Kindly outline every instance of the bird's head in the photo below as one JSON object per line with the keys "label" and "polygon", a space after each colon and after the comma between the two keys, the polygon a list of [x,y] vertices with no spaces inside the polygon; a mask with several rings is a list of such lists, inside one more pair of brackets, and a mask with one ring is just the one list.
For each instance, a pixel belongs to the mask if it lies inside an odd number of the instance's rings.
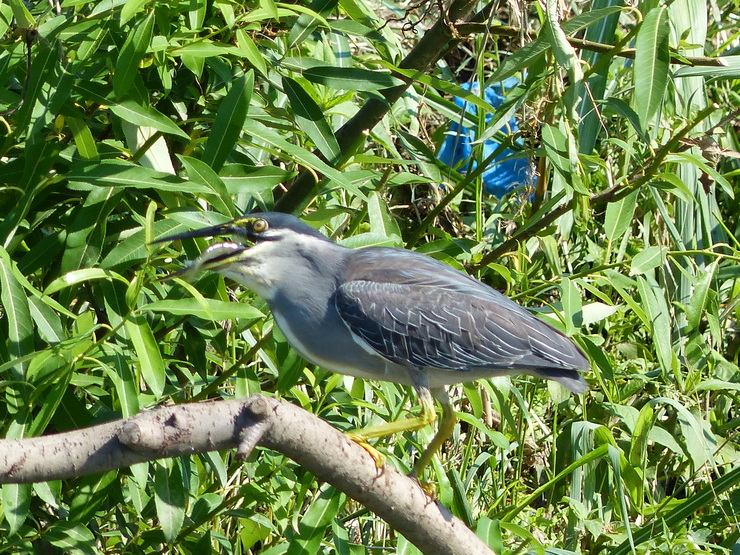
{"label": "bird's head", "polygon": [[278,266],[279,260],[292,252],[296,245],[308,243],[323,244],[330,240],[314,228],[292,215],[279,213],[255,213],[246,215],[225,223],[172,235],[156,240],[154,243],[202,237],[228,236],[235,240],[212,244],[194,260],[189,262],[186,268],[167,277],[182,277],[187,279],[205,270],[215,271],[246,285],[265,297],[265,288],[276,275],[276,269],[285,270],[284,265]]}

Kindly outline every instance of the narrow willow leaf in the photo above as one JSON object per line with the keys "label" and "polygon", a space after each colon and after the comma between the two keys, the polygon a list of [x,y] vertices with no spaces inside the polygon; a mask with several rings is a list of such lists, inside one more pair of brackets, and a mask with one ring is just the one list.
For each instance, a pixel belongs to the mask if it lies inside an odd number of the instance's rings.
{"label": "narrow willow leaf", "polygon": [[106,346],[106,350],[111,349],[113,352],[108,356],[102,357],[101,362],[103,369],[111,380],[114,385],[120,404],[123,418],[128,418],[140,411],[140,405],[138,399],[138,390],[136,378],[130,364],[130,360],[120,352],[118,352],[118,348],[110,344]]}
{"label": "narrow willow leaf", "polygon": [[81,477],[75,484],[75,489],[71,492],[73,495],[69,505],[69,521],[87,522],[92,519],[102,504],[109,500],[109,496],[111,492],[118,484],[118,473],[114,471],[110,471],[103,474],[92,475]]}
{"label": "narrow willow leaf", "polygon": [[310,138],[325,158],[331,163],[339,159],[340,149],[332,129],[325,117],[324,113],[308,92],[295,80],[284,76],[282,80],[283,87],[293,110],[296,123],[301,130]]}
{"label": "narrow willow leaf", "polygon": [[[118,243],[100,263],[101,268],[109,270],[116,270],[121,271],[147,259],[147,251],[145,233],[144,227],[142,227],[130,230],[126,240]],[[154,241],[175,233],[187,230],[182,224],[172,220],[157,220],[153,226],[152,237]]]}
{"label": "narrow willow leaf", "polygon": [[12,12],[15,24],[21,29],[29,29],[36,26],[36,21],[21,0],[9,0],[9,2]]}
{"label": "narrow willow leaf", "polygon": [[0,497],[2,502],[4,516],[9,526],[9,533],[12,534],[18,531],[24,523],[29,512],[32,493],[32,484],[3,484]]}
{"label": "narrow willow leaf", "polygon": [[152,11],[144,21],[134,27],[134,31],[129,36],[121,49],[117,59],[112,78],[113,88],[115,94],[118,99],[123,99],[139,73],[139,64],[146,54],[152,39],[154,27],[154,12]]}
{"label": "narrow willow leaf", "polygon": [[326,530],[340,510],[344,496],[341,492],[330,486],[324,485],[319,493],[311,502],[299,523],[299,535],[291,542],[287,552],[318,553]]}
{"label": "narrow willow leaf", "polygon": [[315,169],[332,181],[332,185],[343,188],[363,200],[366,200],[366,195],[355,185],[346,178],[343,173],[337,170],[323,161],[312,153],[291,143],[283,138],[281,135],[256,120],[248,118],[244,127],[245,131],[256,138],[274,146],[292,157],[299,163],[308,167]]}
{"label": "narrow willow leaf", "polygon": [[666,291],[652,280],[649,280],[642,276],[637,276],[638,288],[642,302],[641,304],[645,311],[648,321],[657,356],[665,375],[669,375],[673,370],[673,364],[675,356],[672,347],[670,314],[669,314]]}
{"label": "narrow willow leaf", "polygon": [[65,288],[85,282],[94,280],[107,279],[115,279],[128,284],[127,280],[115,272],[100,268],[86,268],[69,272],[53,281],[47,287],[44,291],[44,295],[51,295]]}
{"label": "narrow willow leaf", "polygon": [[666,255],[666,250],[664,247],[654,246],[650,246],[638,253],[632,260],[630,271],[630,276],[632,276],[644,274],[656,268],[664,262]]}
{"label": "narrow willow leaf", "polygon": [[292,26],[288,37],[290,49],[302,43],[307,37],[311,35],[318,25],[327,23],[323,16],[327,15],[338,5],[338,0],[313,0],[310,6],[310,10],[315,13],[303,13]]}
{"label": "narrow willow leaf", "polygon": [[239,214],[234,205],[233,200],[226,187],[214,170],[206,162],[188,156],[178,155],[187,173],[190,180],[205,185],[209,192],[202,195],[213,207],[218,212],[235,217]]}
{"label": "narrow willow leaf", "polygon": [[303,76],[310,81],[319,84],[332,88],[341,90],[364,91],[376,91],[402,85],[404,82],[388,73],[357,68],[325,67],[318,66],[304,71]]}
{"label": "narrow willow leaf", "polygon": [[267,66],[264,57],[254,42],[244,29],[240,28],[236,29],[236,34],[238,46],[241,51],[241,56],[245,58],[248,63],[252,64],[253,67],[263,75],[267,75]]}
{"label": "narrow willow leaf", "polygon": [[76,214],[67,232],[66,246],[61,263],[61,272],[65,273],[85,267],[92,267],[98,262],[106,235],[108,219],[108,215],[114,210],[123,194],[123,189],[111,187],[99,187],[91,190],[82,206],[76,210]]}
{"label": "narrow willow leaf", "polygon": [[120,25],[123,26],[134,16],[142,10],[149,0],[126,0],[126,2],[121,9],[120,18]]}
{"label": "narrow willow leaf", "polygon": [[700,271],[693,285],[693,289],[691,297],[686,309],[687,322],[690,329],[697,329],[704,313],[712,281],[718,265],[716,260]]}
{"label": "narrow willow leaf", "polygon": [[231,54],[235,49],[230,46],[205,39],[197,42],[192,42],[171,51],[172,56],[179,56],[183,58],[183,63],[187,57],[195,62],[196,59],[198,64],[202,64],[206,58]]}
{"label": "narrow willow leaf", "polygon": [[[34,331],[29,304],[23,287],[15,275],[13,262],[5,249],[0,248],[0,301],[2,305],[2,312],[7,321],[7,341],[6,348],[12,359],[17,359],[34,351]],[[18,367],[14,367],[11,373],[13,379],[22,380],[26,365],[21,363]]]}
{"label": "narrow willow leaf", "polygon": [[246,76],[241,76],[233,82],[231,88],[220,104],[203,154],[203,161],[211,167],[215,172],[219,172],[224,163],[235,147],[245,121],[254,85],[254,72],[250,71]]}
{"label": "narrow willow leaf", "polygon": [[95,164],[75,165],[66,176],[69,181],[94,185],[111,186],[118,186],[131,188],[144,189],[150,188],[159,191],[199,194],[209,193],[208,187],[196,182],[190,182],[179,177],[140,166],[129,162],[117,161],[108,161]]}
{"label": "narrow willow leaf", "polygon": [[177,460],[169,459],[155,463],[156,467],[154,485],[157,516],[167,543],[174,543],[178,535],[184,521],[187,498],[187,492],[185,488],[179,465]]}
{"label": "narrow willow leaf", "polygon": [[189,140],[189,136],[176,125],[173,121],[153,107],[149,106],[143,106],[132,100],[124,100],[118,103],[109,105],[110,109],[115,115],[124,120],[139,126],[150,127],[167,134],[173,134]]}
{"label": "narrow willow leaf", "polygon": [[[551,48],[551,44],[543,34],[537,38],[504,59],[504,61],[494,73],[486,82],[486,87],[494,82],[503,80],[521,71],[525,70],[532,65]],[[603,18],[621,11],[621,6],[616,5],[604,8],[589,10],[567,21],[562,22],[561,27],[566,35],[571,35],[588,27]]]}
{"label": "narrow willow leaf", "polygon": [[367,204],[368,216],[370,223],[371,232],[382,234],[389,238],[394,239],[400,243],[401,239],[401,231],[396,221],[391,215],[387,204],[380,193],[374,192],[369,195]]}
{"label": "narrow willow leaf", "polygon": [[634,468],[643,469],[646,455],[649,435],[654,422],[654,410],[650,404],[645,404],[640,411],[632,436],[629,455],[629,462]]}
{"label": "narrow willow leaf", "polygon": [[236,319],[255,320],[265,317],[262,312],[246,303],[227,302],[204,298],[205,306],[196,299],[188,298],[184,299],[155,301],[139,308],[143,311],[162,312],[178,315],[199,317],[206,320],[217,321]]}
{"label": "narrow willow leaf", "polygon": [[653,9],[646,15],[636,37],[636,49],[634,73],[634,105],[643,129],[647,129],[657,114],[662,104],[668,84],[670,56],[669,47],[669,38],[670,28],[667,8],[661,6]]}
{"label": "narrow willow leaf", "polygon": [[36,325],[40,337],[48,343],[55,344],[60,342],[66,339],[66,335],[65,330],[58,313],[56,312],[39,298],[31,295],[28,299],[31,317]]}
{"label": "narrow willow leaf", "polygon": [[156,397],[161,397],[163,393],[165,384],[165,372],[164,363],[155,338],[147,321],[141,316],[132,316],[126,321],[125,326],[135,350],[143,378]]}
{"label": "narrow willow leaf", "polygon": [[568,278],[563,277],[560,284],[562,303],[566,327],[566,333],[570,335],[574,334],[576,330],[580,328],[583,322],[583,318],[582,301],[580,293],[574,282]]}
{"label": "narrow willow leaf", "polygon": [[638,192],[637,190],[629,195],[615,202],[608,204],[606,211],[604,223],[604,229],[607,239],[613,243],[619,240],[631,224],[633,219]]}
{"label": "narrow willow leaf", "polygon": [[81,118],[67,117],[66,122],[72,132],[79,156],[88,160],[93,160],[98,159],[98,153],[96,144],[92,134],[89,128]]}
{"label": "narrow willow leaf", "polygon": [[93,555],[97,552],[96,547],[96,539],[92,532],[82,524],[64,521],[57,521],[43,533],[46,541],[60,549],[65,553],[84,555]]}
{"label": "narrow willow leaf", "polygon": [[[579,119],[578,132],[579,152],[589,154],[593,151],[598,137],[603,129],[598,112],[598,104],[605,96],[610,65],[604,62],[605,54],[583,50],[580,59],[593,69],[586,82],[577,84],[576,97],[581,99],[577,112]],[[619,18],[619,13],[613,13],[587,28],[584,39],[604,44],[614,44],[616,40],[616,31]],[[595,10],[613,6],[622,7],[624,0],[594,0],[591,5],[591,10]]]}

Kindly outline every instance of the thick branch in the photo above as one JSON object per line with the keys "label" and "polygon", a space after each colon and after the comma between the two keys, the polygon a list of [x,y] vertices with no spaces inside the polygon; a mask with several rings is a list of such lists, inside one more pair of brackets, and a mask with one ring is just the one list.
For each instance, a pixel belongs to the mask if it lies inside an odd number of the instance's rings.
{"label": "thick branch", "polygon": [[258,395],[242,400],[204,402],[165,407],[139,414],[127,420],[120,420],[80,430],[35,438],[0,440],[0,483],[28,483],[95,474],[141,462],[214,450],[238,448],[238,454],[244,458],[257,444],[282,452],[320,479],[326,481],[373,511],[426,554],[492,554],[491,550],[460,521],[439,504],[428,497],[416,481],[387,466],[377,469],[374,461],[365,450],[323,421],[301,409],[286,402]]}

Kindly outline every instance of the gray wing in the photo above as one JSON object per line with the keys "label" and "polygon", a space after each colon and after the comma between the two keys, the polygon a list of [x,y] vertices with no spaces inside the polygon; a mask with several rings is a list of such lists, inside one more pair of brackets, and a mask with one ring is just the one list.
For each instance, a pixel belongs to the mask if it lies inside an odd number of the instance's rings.
{"label": "gray wing", "polygon": [[547,374],[549,370],[589,368],[587,360],[571,340],[498,292],[442,263],[419,254],[393,249],[363,249],[351,258],[335,297],[335,304],[342,319],[353,333],[360,337],[381,355],[401,365],[422,368],[436,368],[444,370],[468,370],[486,368],[493,370],[539,370]]}

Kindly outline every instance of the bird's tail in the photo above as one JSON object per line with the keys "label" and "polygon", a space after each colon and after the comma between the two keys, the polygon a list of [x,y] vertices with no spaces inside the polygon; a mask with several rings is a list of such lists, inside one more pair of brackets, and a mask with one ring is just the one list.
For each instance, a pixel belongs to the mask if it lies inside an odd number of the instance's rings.
{"label": "bird's tail", "polygon": [[553,380],[559,383],[574,393],[578,394],[582,394],[589,389],[585,380],[577,370],[569,369],[542,368],[534,370],[533,374],[538,377]]}

